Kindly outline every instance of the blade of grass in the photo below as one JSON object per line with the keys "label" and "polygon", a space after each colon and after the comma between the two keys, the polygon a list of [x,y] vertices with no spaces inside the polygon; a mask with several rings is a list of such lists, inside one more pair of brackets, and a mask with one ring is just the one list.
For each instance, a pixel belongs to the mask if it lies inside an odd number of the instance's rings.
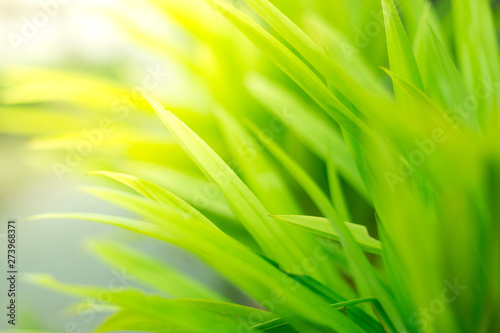
{"label": "blade of grass", "polygon": [[196,164],[206,173],[207,177],[213,180],[223,191],[235,214],[242,223],[253,236],[266,255],[278,263],[286,270],[301,272],[300,267],[304,254],[297,243],[287,235],[282,227],[269,217],[269,213],[258,199],[233,171],[224,162],[215,152],[182,122],[170,112],[166,111],[159,103],[147,95],[146,97],[150,103],[171,133]]}
{"label": "blade of grass", "polygon": [[129,331],[156,332],[159,333],[172,333],[161,319],[154,317],[149,317],[130,309],[120,309],[119,311],[108,317],[102,322],[99,325],[94,331],[96,333],[106,332]]}
{"label": "blade of grass", "polygon": [[[277,332],[277,330],[281,329],[287,326],[286,321],[281,318],[277,318],[251,327],[260,331],[269,332]],[[331,304],[330,306],[338,310],[342,310],[346,313],[348,312],[347,307],[349,307],[360,304],[369,302],[375,304],[379,306],[377,299],[372,297],[367,297]]]}
{"label": "blade of grass", "polygon": [[[364,87],[360,85],[338,64],[333,61],[304,32],[267,0],[247,0],[246,3],[258,14],[283,38],[323,76],[334,88],[337,98],[342,101],[349,101],[345,106],[356,114],[356,109],[364,111],[363,115],[369,115],[369,110],[374,110],[381,106],[380,110],[387,105],[387,101],[366,91]],[[236,17],[237,10],[233,6],[228,6],[226,0],[206,0],[213,4],[228,19],[243,32],[242,28]],[[254,39],[250,38],[261,50],[261,46]],[[309,91],[304,89],[310,96],[314,98],[314,94]],[[279,64],[282,59],[277,59],[276,63]],[[349,103],[355,106],[355,108],[350,107]],[[340,126],[344,126],[340,121]]]}
{"label": "blade of grass", "polygon": [[162,321],[167,332],[186,332],[184,333],[206,332],[207,327],[220,332],[234,332],[239,329],[245,329],[250,332],[257,332],[249,327],[248,323],[243,322],[238,322],[235,318],[222,316],[198,306],[193,306],[192,302],[185,302],[174,300],[168,300],[164,298],[153,295],[148,295],[132,289],[128,289],[118,292],[112,292],[102,288],[77,285],[73,285],[62,283],[49,276],[43,275],[31,275],[30,278],[34,283],[65,293],[86,297],[94,298],[104,302],[110,302],[119,306]]}
{"label": "blade of grass", "polygon": [[327,160],[327,174],[329,187],[330,191],[330,195],[333,205],[337,210],[341,218],[345,221],[351,220],[349,210],[343,190],[340,178],[336,167],[333,160],[334,160],[333,156],[336,155],[332,149],[329,154],[329,158]]}
{"label": "blade of grass", "polygon": [[[261,148],[255,141],[253,137],[248,134],[246,129],[236,120],[236,118],[222,108],[215,108],[215,114],[225,139],[238,165],[240,171],[249,187],[252,191],[263,203],[268,211],[273,212],[282,212],[289,211],[300,212],[301,210],[296,199],[292,194],[291,190],[286,182],[276,170],[274,165],[267,159],[265,155],[260,153]],[[275,199],[280,197],[280,201]]]}
{"label": "blade of grass", "polygon": [[488,127],[491,113],[496,113],[500,105],[500,89],[495,86],[500,80],[500,70],[498,40],[494,26],[490,4],[488,0],[453,0],[451,3],[454,29],[455,45],[460,69],[466,84],[470,91],[476,92],[486,89],[492,89],[491,93],[477,99],[478,115],[479,122],[482,127]]}
{"label": "blade of grass", "polygon": [[226,297],[216,292],[185,274],[172,267],[168,266],[159,260],[116,242],[103,240],[93,241],[87,243],[88,249],[106,263],[117,268],[125,269],[130,274],[134,276],[146,285],[150,286],[174,298],[195,298],[222,301],[228,301]]}
{"label": "blade of grass", "polygon": [[295,96],[285,88],[258,74],[253,74],[248,76],[245,82],[248,89],[263,105],[298,137],[311,151],[324,160],[327,160],[328,148],[335,152],[332,157],[345,179],[365,198],[367,197],[366,190],[362,182],[356,167],[345,144],[341,134],[334,126],[318,115],[310,111],[311,107],[299,98]]}
{"label": "blade of grass", "polygon": [[305,20],[306,25],[312,36],[316,36],[325,50],[350,76],[354,77],[359,84],[370,92],[388,99],[390,98],[390,92],[380,79],[380,73],[377,73],[375,69],[369,65],[362,51],[354,46],[350,40],[339,31],[338,31],[322,18],[317,15],[308,15]]}
{"label": "blade of grass", "polygon": [[[204,302],[199,300],[183,299],[179,299],[171,302],[183,306],[190,306],[197,310],[202,310],[213,313],[220,317],[221,319],[226,318],[241,323],[247,322],[251,325],[251,323],[260,322],[259,318],[277,317],[269,312],[253,308],[226,303],[208,302]],[[123,308],[121,311],[110,317],[102,324],[98,327],[97,332],[127,330],[125,331],[135,330],[151,332],[162,332],[165,328],[165,324],[160,321],[154,321],[154,318],[145,318],[132,311]],[[243,323],[238,329],[245,332]]]}
{"label": "blade of grass", "polygon": [[[387,332],[384,328],[381,323],[385,321],[385,319],[379,321],[366,312],[364,311],[362,307],[351,307],[348,314],[353,320],[367,332]],[[343,297],[331,289],[308,276],[294,276],[293,278],[297,280],[303,284],[311,290],[325,298],[331,304],[347,301],[349,300],[344,298]]]}
{"label": "blade of grass", "polygon": [[[123,168],[125,173],[132,174],[153,182],[168,189],[181,198],[197,208],[197,209],[209,212],[226,219],[230,222],[238,223],[226,200],[221,192],[206,179],[192,175],[186,170],[180,171],[158,164],[139,161],[133,161],[125,164]],[[206,195],[209,191],[210,196]]]}
{"label": "blade of grass", "polygon": [[[423,89],[423,84],[410,42],[409,41],[393,0],[382,0],[382,4],[386,33],[388,53],[391,71],[397,74],[421,90]],[[394,88],[396,97],[400,103],[408,103],[405,94],[401,92],[399,86],[395,85]]]}
{"label": "blade of grass", "polygon": [[[167,219],[161,226],[154,224],[131,219],[103,215],[89,214],[66,214],[48,214],[36,216],[31,219],[65,218],[70,219],[80,219],[113,225],[162,240],[184,248],[199,256],[210,265],[245,290],[258,301],[265,305],[271,310],[287,319],[294,327],[305,329],[316,333],[328,331],[332,329],[349,332],[360,332],[359,328],[339,313],[330,311],[327,305],[323,300],[303,286],[298,284],[283,283],[287,276],[260,256],[254,253],[244,246],[216,230],[202,221],[193,221],[189,224],[185,224],[185,219],[181,215]],[[272,302],[273,292],[283,296],[286,302]],[[125,207],[136,204],[134,203],[124,203]],[[151,201],[150,206],[154,207],[155,203]],[[164,218],[161,214],[156,219]]]}
{"label": "blade of grass", "polygon": [[360,288],[366,292],[369,290],[377,297],[390,319],[392,323],[386,323],[390,328],[393,324],[398,331],[406,329],[393,299],[381,283],[373,268],[363,253],[361,248],[356,242],[352,234],[331,204],[330,201],[310,176],[294,161],[275,143],[251,123],[247,123],[250,128],[268,150],[276,157],[303,188],[324,215],[328,218],[335,229],[350,261],[349,261],[354,277]]}
{"label": "blade of grass", "polygon": [[[218,119],[226,140],[237,161],[243,175],[253,192],[270,212],[296,212],[300,215],[301,210],[291,190],[272,163],[266,155],[261,153],[262,148],[240,123],[231,115],[222,109],[218,109],[215,114]],[[337,289],[345,291],[346,296],[351,295],[349,286],[344,279],[335,268],[335,262],[329,258],[309,274],[318,279]],[[301,245],[303,256],[295,259],[299,262],[307,262],[308,258],[313,255],[319,246],[314,237],[295,228],[285,227],[284,230],[292,240]]]}
{"label": "blade of grass", "polygon": [[427,126],[434,128],[438,126],[444,127],[449,129],[449,126],[445,122],[448,116],[446,114],[434,101],[418,88],[397,74],[389,70],[384,69],[384,70],[398,87],[407,99],[412,101],[412,104],[418,107],[420,113],[429,119]]}
{"label": "blade of grass", "polygon": [[218,0],[206,0],[220,13],[228,19],[258,47],[269,57],[274,61],[276,65],[296,82],[305,91],[336,121],[353,134],[362,137],[371,132],[364,122],[359,119],[355,114],[339,101],[338,96],[335,96],[307,66],[300,59],[262,28],[243,14],[238,10],[224,1]]}
{"label": "blade of grass", "polygon": [[[302,229],[315,234],[338,241],[340,238],[336,230],[329,219],[320,217],[308,216],[286,215],[274,215],[273,217],[281,221],[285,222]],[[365,251],[376,254],[381,254],[382,247],[380,241],[377,240],[369,236],[368,232],[365,226],[360,225],[347,222],[344,222],[349,231],[353,236],[355,240],[361,247]]]}
{"label": "blade of grass", "polygon": [[[454,121],[460,124],[463,122],[469,130],[479,131],[479,126],[477,120],[477,108],[468,106],[465,111],[468,113],[463,114],[461,108],[467,99],[471,94],[467,88],[461,75],[455,65],[451,57],[425,19],[423,19],[419,27],[421,37],[416,51],[417,59],[425,85],[426,92],[432,98],[445,110],[449,112]],[[459,123],[457,118],[457,113],[462,116]]]}

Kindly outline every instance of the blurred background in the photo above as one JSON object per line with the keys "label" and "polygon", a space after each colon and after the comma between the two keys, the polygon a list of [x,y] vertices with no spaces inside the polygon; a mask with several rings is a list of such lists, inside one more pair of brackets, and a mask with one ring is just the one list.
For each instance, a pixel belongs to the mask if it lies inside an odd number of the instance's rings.
{"label": "blurred background", "polygon": [[[142,32],[158,37],[158,41],[174,40],[189,47],[189,40],[165,18],[162,12],[139,1],[92,1],[74,0],[56,1],[0,0],[0,173],[1,251],[5,252],[7,219],[16,219],[18,228],[18,269],[22,278],[18,288],[18,328],[73,332],[90,332],[105,315],[85,313],[74,316],[70,309],[77,299],[34,286],[23,279],[28,273],[49,273],[64,281],[106,286],[122,273],[103,264],[85,250],[85,242],[90,238],[112,238],[127,242],[212,285],[220,291],[230,294],[236,292],[197,260],[182,251],[150,238],[139,238],[116,228],[80,221],[27,221],[27,217],[40,213],[74,211],[116,214],[127,214],[115,207],[80,191],[77,187],[82,184],[101,184],[101,180],[85,176],[86,172],[97,169],[127,170],[121,157],[135,153],[138,161],[148,161],[145,146],[157,139],[156,144],[162,146],[170,144],[167,132],[149,109],[139,116],[131,115],[135,100],[131,97],[137,87],[168,100],[171,106],[206,110],[208,96],[184,69],[164,54],[137,45],[132,34],[122,28],[124,20],[133,19]],[[6,281],[3,277],[0,284],[2,307],[6,306]],[[113,121],[109,131],[100,132],[102,122],[107,123],[106,119]],[[88,109],[75,105],[74,100],[88,102]],[[3,318],[0,322],[0,329],[12,329]],[[125,278],[123,284],[138,285],[134,280]],[[6,260],[2,259],[1,266],[5,272]],[[185,96],[189,90],[196,98]]]}

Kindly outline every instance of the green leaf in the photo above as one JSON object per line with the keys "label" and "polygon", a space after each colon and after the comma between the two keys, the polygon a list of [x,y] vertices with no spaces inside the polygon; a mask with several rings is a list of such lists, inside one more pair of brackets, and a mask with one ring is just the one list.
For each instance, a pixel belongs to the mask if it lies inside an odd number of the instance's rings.
{"label": "green leaf", "polygon": [[49,276],[43,275],[31,275],[30,279],[35,283],[65,293],[93,298],[103,302],[112,303],[124,308],[132,310],[138,313],[154,319],[153,324],[158,323],[160,320],[164,326],[164,332],[180,332],[185,333],[206,332],[207,327],[218,332],[235,332],[239,329],[248,332],[255,332],[246,321],[242,321],[238,322],[235,318],[222,316],[220,314],[206,310],[207,303],[202,307],[192,301],[185,302],[176,300],[170,300],[154,295],[148,295],[132,289],[126,289],[117,292],[104,288],[64,284]]}
{"label": "green leaf", "polygon": [[467,86],[477,99],[478,115],[479,122],[482,127],[488,127],[490,122],[490,116],[496,114],[500,106],[500,89],[496,86],[500,80],[500,69],[498,41],[497,33],[494,24],[490,2],[486,0],[451,0],[456,51],[460,70]]}
{"label": "green leaf", "polygon": [[373,93],[387,99],[390,99],[390,92],[380,79],[380,73],[376,71],[376,68],[369,66],[365,56],[358,47],[354,46],[352,41],[332,26],[318,15],[308,15],[305,22],[312,37],[317,36],[314,40],[319,40],[324,49],[333,59],[337,63],[364,88]]}
{"label": "green leaf", "polygon": [[105,332],[128,331],[154,332],[161,333],[173,333],[161,319],[151,316],[147,316],[143,313],[140,313],[134,310],[128,309],[122,309],[110,316],[109,316],[95,329],[95,333]]}
{"label": "green leaf", "polygon": [[246,82],[247,87],[252,94],[256,98],[276,117],[296,135],[311,151],[324,160],[326,160],[328,155],[328,150],[332,149],[331,157],[346,180],[357,190],[366,197],[366,190],[341,134],[332,124],[315,112],[305,102],[283,87],[258,74],[253,74],[247,77]]}
{"label": "green leaf", "polygon": [[[161,204],[161,208],[165,211],[169,210],[173,210],[173,214],[181,214],[187,219],[195,219],[203,222],[208,225],[216,226],[202,214],[187,203],[170,192],[155,184],[136,177],[120,173],[105,171],[95,171],[88,174],[93,175],[102,175],[111,178],[128,186],[146,198]],[[111,198],[109,195],[113,193],[118,196],[120,191],[115,191],[102,189],[97,192],[91,188],[86,189],[97,195],[103,194],[104,192],[108,193],[107,200]],[[136,207],[128,206],[132,211],[142,205],[136,204]],[[152,216],[147,213],[146,212],[145,217]],[[133,199],[130,195],[128,200]]]}
{"label": "green leaf", "polygon": [[268,212],[259,200],[241,180],[208,145],[193,132],[189,128],[170,112],[166,111],[158,102],[147,95],[146,97],[159,116],[175,138],[197,165],[205,172],[207,176],[219,186],[225,195],[234,213],[258,243],[266,255],[281,265],[286,270],[293,271],[299,269],[300,274],[300,264],[305,255],[298,244],[291,238],[277,222],[270,218]]}
{"label": "green leaf", "polygon": [[[386,33],[388,53],[391,71],[397,74],[421,90],[423,89],[423,84],[410,42],[404,28],[396,8],[394,4],[393,0],[382,0],[382,6],[384,14],[384,18]],[[398,86],[394,86],[396,96],[399,100],[404,101],[404,96],[400,91]]]}
{"label": "green leaf", "polygon": [[388,280],[396,302],[408,327],[412,326],[409,322],[414,308],[413,304],[413,300],[411,296],[411,290],[408,286],[407,280],[403,277],[407,274],[405,271],[404,265],[401,265],[400,258],[393,245],[390,238],[388,236],[387,232],[378,219],[377,222],[379,236],[384,246],[382,253],[382,257]]}
{"label": "green leaf", "polygon": [[[209,302],[192,299],[179,299],[172,302],[181,306],[189,306],[197,310],[203,310],[215,314],[222,319],[228,319],[241,324],[239,329],[245,331],[244,326],[253,326],[265,320],[270,320],[277,317],[276,315],[259,309],[243,306],[228,303],[216,302]],[[147,318],[127,309],[123,309],[114,315],[109,317],[97,330],[97,332],[124,330],[134,330],[152,332],[163,332],[165,329],[165,323],[155,320],[155,318]]]}
{"label": "green leaf", "polygon": [[[164,217],[172,216],[172,210],[175,217],[180,211],[186,219],[192,215],[198,217],[203,220],[208,224],[213,224],[190,205],[172,193],[153,183],[129,175],[113,172],[95,171],[88,174],[103,175],[116,180],[130,187],[145,197],[152,199],[156,198],[163,203]],[[236,221],[224,198],[224,201],[218,200],[212,201],[214,192],[212,191],[210,196],[205,197],[203,193],[195,192],[191,199],[203,207],[210,205],[214,202],[218,205],[219,203],[228,209],[233,218],[226,222],[226,220],[217,219],[217,227],[228,233],[233,237],[243,242],[247,245],[253,248],[257,247],[254,241],[238,221]],[[86,187],[84,190],[114,203],[119,204],[123,203],[121,196],[128,194],[105,189],[92,188]],[[143,206],[143,202],[137,202],[127,208],[140,215],[154,219],[155,217],[148,216],[149,208],[138,210]],[[190,186],[187,184],[198,184],[191,179],[185,186]],[[179,177],[177,181],[181,182],[185,177]],[[125,200],[135,200],[135,197],[129,197]],[[177,184],[173,189],[178,189],[180,184]],[[173,179],[166,184],[170,184],[174,181]],[[155,206],[152,210],[159,210]],[[164,180],[170,176],[165,175]],[[161,224],[163,220],[156,221]],[[157,168],[152,170],[160,171]],[[211,208],[206,211],[213,211]],[[187,192],[180,191],[184,194]],[[209,184],[206,180],[205,184]],[[147,167],[146,170],[151,170]]]}
{"label": "green leaf", "polygon": [[[305,329],[313,333],[329,332],[334,329],[349,332],[360,332],[359,328],[339,313],[328,308],[327,303],[318,296],[303,286],[289,281],[287,276],[260,256],[251,251],[246,247],[238,243],[201,221],[183,225],[185,221],[181,218],[169,219],[169,223],[165,223],[161,226],[154,224],[131,219],[103,215],[89,214],[48,214],[32,217],[32,219],[47,219],[56,218],[79,219],[114,225],[120,227],[165,241],[184,248],[199,256],[211,266],[237,284],[270,310],[284,317],[293,327]],[[277,301],[278,297],[287,301]]]}
{"label": "green leaf", "polygon": [[258,25],[243,14],[233,6],[222,0],[206,0],[220,13],[228,19],[258,47],[282,70],[289,76],[307,93],[336,121],[350,132],[355,135],[363,136],[371,132],[371,131],[362,120],[343,104],[339,100],[321,81],[312,70],[288,49]]}
{"label": "green leaf", "polygon": [[[167,228],[172,235],[176,234],[179,235],[185,232],[185,228],[193,225],[207,227],[217,232],[222,234],[219,229],[204,217],[200,217],[201,214],[198,212],[194,214],[184,211],[181,207],[174,205],[164,206],[166,205],[159,205],[153,201],[127,192],[96,187],[82,187],[82,190],[98,197],[120,206],[144,218],[149,222],[161,227]],[[179,219],[183,222],[177,224],[171,223],[170,219],[177,222]]]}
{"label": "green leaf", "polygon": [[[370,116],[376,108],[378,113],[387,107],[387,100],[368,91],[344,70],[339,64],[335,62],[297,26],[271,3],[266,0],[246,0],[247,4],[284,39],[313,67],[319,72],[334,89],[335,97],[341,102],[342,106],[356,115],[361,111],[364,116]],[[264,52],[268,49],[268,45],[263,45],[258,38],[253,35],[249,36],[248,28],[241,24],[243,20],[234,7],[227,5],[228,0],[205,0],[211,3],[242,32]],[[334,116],[327,104],[315,98],[317,92],[302,85],[303,81],[300,77],[294,76],[292,71],[301,64],[285,62],[283,56],[271,58],[276,64],[314,99],[343,127],[347,129],[350,133],[356,135],[345,122]],[[370,130],[362,129],[361,133],[370,133]],[[254,30],[254,25],[247,24]]]}
{"label": "green leaf", "polygon": [[419,39],[415,41],[416,57],[421,71],[426,93],[430,97],[444,110],[448,111],[449,117],[459,125],[465,122],[467,128],[475,131],[479,130],[476,105],[472,107],[465,102],[471,95],[468,90],[461,75],[455,65],[449,53],[445,48],[433,29],[428,22],[427,15],[424,15],[419,26]]}
{"label": "green leaf", "polygon": [[[386,332],[386,331],[380,322],[366,312],[360,307],[349,307],[348,316],[367,332]],[[294,276],[294,278],[319,295],[327,299],[329,303],[333,304],[349,300],[344,298],[333,290],[329,288],[308,276]],[[380,314],[383,314],[383,310],[379,309],[378,308],[380,306],[378,302],[373,302],[376,306]]]}
{"label": "green leaf", "polygon": [[334,157],[331,157],[335,154],[331,150],[327,161],[327,174],[330,193],[331,198],[333,205],[337,210],[339,212],[339,216],[345,221],[351,220],[349,209],[347,204],[346,199],[336,165],[334,163]]}
{"label": "green leaf", "polygon": [[[279,220],[324,237],[339,241],[339,236],[337,232],[330,221],[326,218],[310,216],[284,215],[277,215],[273,217]],[[380,241],[377,240],[369,236],[368,232],[365,226],[360,225],[347,222],[345,224],[356,241],[365,251],[376,254],[381,254],[382,247]]]}
{"label": "green leaf", "polygon": [[399,330],[404,330],[405,327],[393,299],[382,284],[371,265],[363,253],[361,248],[354,238],[351,232],[339,216],[338,213],[331,204],[330,201],[312,178],[276,144],[253,124],[249,123],[249,127],[272,154],[276,157],[303,188],[319,209],[329,220],[339,237],[339,239],[347,254],[353,276],[364,292],[370,290],[379,300],[390,319],[392,323],[385,323],[388,325],[393,325]]}
{"label": "green leaf", "polygon": [[[281,175],[277,172],[276,168],[261,151],[262,149],[255,140],[239,122],[235,117],[222,108],[215,108],[215,114],[222,132],[231,152],[237,163],[238,168],[249,187],[252,191],[262,202],[270,212],[301,211],[300,207],[290,188]],[[281,200],[274,200],[279,197]]]}
{"label": "green leaf", "polygon": [[[276,332],[277,329],[281,329],[285,326],[286,328],[287,324],[286,321],[281,318],[276,318],[260,324],[254,326],[252,327],[261,331],[270,332]],[[363,298],[357,299],[331,304],[330,306],[338,310],[343,309],[347,314],[347,307],[363,303],[369,302],[374,303],[378,305],[376,298],[370,297]]]}
{"label": "green leaf", "polygon": [[[322,332],[326,327],[338,329],[348,329],[356,332],[360,330],[355,325],[341,315],[329,310],[327,304],[318,296],[299,284],[287,281],[287,276],[260,256],[221,232],[211,223],[197,214],[188,214],[193,208],[188,208],[180,199],[163,189],[159,190],[161,194],[155,193],[155,197],[167,196],[171,203],[168,207],[163,203],[119,191],[91,189],[92,192],[135,212],[152,222],[143,222],[131,219],[110,216],[91,214],[51,214],[34,217],[34,219],[49,218],[72,218],[88,220],[117,226],[163,240],[186,249],[200,257],[215,269],[246,291],[270,310],[284,317],[294,328],[306,327],[312,332]],[[276,292],[283,296],[286,302],[281,302],[274,301]],[[139,179],[139,183],[145,182]]]}
{"label": "green leaf", "polygon": [[212,290],[189,276],[166,264],[156,259],[131,248],[112,241],[101,240],[88,242],[89,249],[107,263],[117,268],[126,270],[128,274],[132,275],[145,284],[174,298],[195,298],[212,300],[227,301],[227,298]]}
{"label": "green leaf", "polygon": [[[168,189],[172,192],[200,210],[207,211],[222,217],[231,222],[236,222],[236,219],[222,193],[217,188],[204,178],[193,175],[186,170],[180,171],[158,164],[139,161],[133,161],[124,165],[124,167],[126,173],[138,176],[153,182]],[[210,191],[210,196],[205,193]]]}
{"label": "green leaf", "polygon": [[[406,30],[410,41],[415,44],[419,36],[422,20],[423,18],[431,28],[437,33],[440,40],[445,42],[443,30],[441,26],[441,22],[432,3],[425,0],[398,0],[396,4],[400,10],[403,18],[405,30]],[[445,50],[449,50],[448,44]]]}
{"label": "green leaf", "polygon": [[[229,146],[238,163],[238,167],[249,185],[261,202],[266,205],[267,210],[271,212],[301,213],[301,209],[298,204],[291,189],[280,174],[274,161],[262,153],[263,149],[239,122],[237,119],[222,109],[217,109],[216,115]],[[349,291],[349,287],[342,276],[335,268],[335,263],[332,257],[321,263],[318,268],[309,274],[335,288]],[[305,263],[315,252],[320,245],[313,236],[295,228],[291,228],[287,226],[284,230],[292,240],[301,245],[304,255],[296,260]]]}
{"label": "green leaf", "polygon": [[431,99],[423,92],[415,86],[397,74],[391,71],[384,69],[385,72],[390,76],[393,81],[395,85],[401,89],[402,94],[409,100],[411,100],[413,105],[418,107],[420,114],[431,119],[428,123],[437,122],[441,125],[448,127],[444,122],[444,121],[447,116],[441,108]]}

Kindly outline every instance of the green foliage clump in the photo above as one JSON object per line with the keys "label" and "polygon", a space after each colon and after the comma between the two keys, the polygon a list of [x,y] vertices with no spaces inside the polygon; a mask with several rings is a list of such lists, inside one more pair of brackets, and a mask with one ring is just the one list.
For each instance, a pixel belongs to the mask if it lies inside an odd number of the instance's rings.
{"label": "green foliage clump", "polygon": [[[196,82],[181,103],[161,94],[143,92],[143,97],[112,80],[61,71],[27,71],[15,87],[3,89],[3,100],[13,104],[4,114],[22,112],[53,117],[53,128],[25,128],[37,144],[55,151],[76,139],[70,135],[54,138],[44,136],[72,123],[71,117],[42,107],[51,100],[78,105],[82,110],[107,111],[108,102],[120,94],[135,95],[133,107],[90,161],[81,166],[88,171],[97,164],[113,171],[93,172],[126,185],[121,190],[89,186],[85,191],[130,210],[137,218],[71,213],[43,215],[38,218],[76,218],[114,225],[179,246],[195,255],[256,301],[258,308],[234,304],[226,297],[180,272],[126,246],[108,241],[94,241],[90,249],[111,265],[124,268],[159,294],[152,295],[130,288],[104,299],[118,308],[97,331],[132,330],[158,332],[499,332],[500,278],[500,66],[496,13],[487,0],[459,0],[427,2],[421,0],[305,1],[150,0],[150,4],[176,26],[183,39],[151,35],[121,13],[108,14],[137,45],[173,60]],[[102,299],[101,288],[62,284],[47,276],[36,276],[38,282],[65,292]],[[49,81],[48,93],[28,94]],[[34,103],[29,110],[14,106]],[[57,86],[72,93],[60,95]],[[169,130],[160,129],[158,117]]]}

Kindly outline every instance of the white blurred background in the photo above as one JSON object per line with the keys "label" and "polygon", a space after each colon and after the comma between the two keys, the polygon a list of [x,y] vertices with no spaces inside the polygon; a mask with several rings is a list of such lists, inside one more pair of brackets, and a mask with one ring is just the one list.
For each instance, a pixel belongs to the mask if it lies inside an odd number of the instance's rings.
{"label": "white blurred background", "polygon": [[[168,262],[213,282],[216,277],[199,262],[180,251],[152,239],[141,238],[136,239],[128,233],[108,226],[73,220],[35,221],[26,221],[27,217],[38,213],[71,211],[116,214],[127,214],[114,207],[78,191],[77,186],[88,181],[82,174],[74,173],[61,182],[55,176],[43,155],[43,151],[32,150],[14,137],[0,134],[0,213],[1,261],[0,266],[3,272],[6,263],[4,259],[6,222],[11,218],[16,218],[18,227],[18,256],[21,278],[29,273],[48,273],[65,282],[86,284],[107,285],[114,275],[113,271],[88,254],[83,246],[86,239],[111,236],[115,239],[131,240],[137,247],[154,254]],[[93,69],[103,75],[124,76],[131,87],[139,83],[144,76],[148,67],[161,63],[169,73],[168,80],[162,84],[163,93],[175,97],[185,82],[182,72],[171,63],[134,47],[104,13],[122,10],[132,10],[138,22],[155,33],[168,34],[172,32],[163,20],[147,9],[139,10],[141,1],[125,1],[129,6],[123,6],[123,2],[99,0],[0,0],[0,69],[20,66],[61,67],[67,69]],[[30,328],[66,332],[90,332],[101,320],[102,316],[70,316],[67,308],[78,300],[21,281],[18,287],[18,325],[15,329]],[[0,282],[1,308],[5,310],[6,292],[5,278]],[[13,329],[6,322],[2,311],[0,329]],[[0,75],[0,84],[9,86]],[[228,287],[218,285],[219,289]]]}

